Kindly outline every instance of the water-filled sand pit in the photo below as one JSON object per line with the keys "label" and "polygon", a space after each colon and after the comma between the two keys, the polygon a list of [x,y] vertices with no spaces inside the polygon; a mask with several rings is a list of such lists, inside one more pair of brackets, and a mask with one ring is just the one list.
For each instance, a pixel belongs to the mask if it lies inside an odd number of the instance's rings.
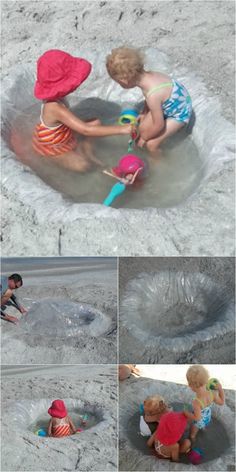
{"label": "water-filled sand pit", "polygon": [[[2,374],[3,397],[2,402],[3,412],[1,426],[2,442],[1,469],[12,471],[55,471],[70,470],[113,471],[117,470],[117,408],[113,406],[117,398],[117,369],[112,365],[100,366],[73,366],[64,365],[43,367],[15,366],[5,368]],[[48,424],[50,416],[46,413],[53,400],[58,398],[62,399],[76,427],[84,430],[82,432],[61,438],[43,437],[34,434],[38,427],[42,428]],[[88,415],[86,426],[81,426],[81,417],[84,413]]]}
{"label": "water-filled sand pit", "polygon": [[[120,446],[119,447],[120,457],[119,462],[119,470],[128,471],[191,471],[196,470],[196,466],[189,463],[188,459],[182,455],[179,463],[175,463],[165,460],[161,460],[154,456],[146,444],[147,438],[141,436],[139,432],[139,405],[150,395],[154,395],[159,394],[172,406],[175,411],[181,411],[184,403],[186,405],[191,404],[194,395],[188,387],[175,383],[174,380],[170,381],[163,381],[151,379],[143,377],[136,379],[134,377],[120,383],[119,410]],[[203,453],[201,465],[197,466],[200,470],[213,471],[226,471],[233,470],[235,461],[234,442],[235,429],[234,414],[234,390],[225,390],[226,398],[225,405],[221,407],[214,405],[212,409],[212,421],[205,431],[200,431],[193,446],[202,449]],[[177,366],[169,366],[171,367],[177,370]],[[152,425],[151,429],[155,430],[155,425]],[[189,432],[186,430],[186,436]]]}
{"label": "water-filled sand pit", "polygon": [[[20,151],[15,150],[22,148],[22,137],[19,133],[19,122],[13,133],[12,123],[18,119],[22,125],[22,115],[31,126],[35,118],[37,105],[32,96],[34,73],[33,64],[17,67],[4,83],[3,118],[3,129],[5,144],[3,156],[4,191],[14,199],[14,190],[19,179],[25,183],[17,190],[17,200],[29,209],[28,215],[33,214],[39,225],[44,225],[47,220],[54,225],[52,246],[57,241],[55,253],[63,254],[117,254],[121,255],[152,254],[171,255],[192,253],[197,254],[231,254],[232,240],[231,214],[233,205],[232,168],[234,137],[233,126],[222,117],[218,101],[213,98],[194,72],[176,68],[162,51],[146,48],[147,67],[160,69],[177,77],[186,84],[192,97],[195,117],[195,123],[188,136],[184,131],[169,140],[163,148],[163,157],[149,163],[149,174],[141,189],[128,189],[115,203],[115,208],[104,208],[102,202],[114,182],[94,169],[86,177],[76,176],[56,168],[49,163],[38,160],[27,148]],[[84,85],[83,96],[89,101],[99,99],[115,109],[112,113],[113,119],[118,109],[127,99],[127,93],[107,78],[104,71],[104,58],[109,49],[105,44],[96,54],[89,50],[79,51],[93,63],[96,80]],[[121,155],[127,153],[127,144],[116,138],[100,140],[97,146],[98,154],[106,165],[116,163]],[[140,103],[142,98],[137,90],[131,90],[128,97],[131,102]],[[71,106],[77,108],[80,101],[75,95],[70,98]],[[140,233],[133,244],[134,228]],[[222,233],[228,235],[224,239],[224,248],[220,243]],[[44,243],[43,253],[48,255],[48,245]],[[99,231],[99,236],[95,243],[93,235]],[[104,120],[111,119],[110,112],[105,116]],[[20,158],[25,164],[16,160],[16,153]],[[39,250],[35,246],[34,254]]]}
{"label": "water-filled sand pit", "polygon": [[[120,297],[120,362],[142,362],[157,363],[194,361],[195,362],[207,362],[210,358],[213,362],[223,363],[233,361],[235,328],[234,289],[228,271],[232,271],[232,278],[234,272],[233,259],[204,259],[182,259],[160,259],[138,259],[133,263],[128,259],[124,259],[120,269],[121,286]],[[231,346],[231,350],[225,349],[224,338]],[[139,272],[145,266],[148,272]],[[154,267],[159,270],[153,271]]]}
{"label": "water-filled sand pit", "polygon": [[6,306],[6,313],[18,317],[19,321],[17,325],[1,320],[2,328],[2,361],[7,364],[26,363],[34,364],[63,363],[79,363],[116,362],[117,350],[117,281],[116,260],[112,258],[35,258],[5,259],[2,264],[2,272],[7,275],[16,272],[20,273],[23,279],[23,287],[19,289],[17,294],[21,303],[28,311],[26,315],[22,315],[12,306]]}

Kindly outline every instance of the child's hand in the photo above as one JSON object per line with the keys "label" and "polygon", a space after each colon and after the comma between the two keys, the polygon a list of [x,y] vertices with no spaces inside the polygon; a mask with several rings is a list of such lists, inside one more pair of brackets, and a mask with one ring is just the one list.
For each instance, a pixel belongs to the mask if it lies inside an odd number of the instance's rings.
{"label": "child's hand", "polygon": [[143,148],[146,143],[145,139],[144,141],[143,138],[139,137],[138,141],[137,142],[137,146],[141,148]]}
{"label": "child's hand", "polygon": [[20,306],[19,309],[21,313],[22,314],[26,314],[27,312],[27,310],[22,306]]}
{"label": "child's hand", "polygon": [[133,125],[131,124],[126,124],[121,126],[120,125],[121,131],[121,133],[119,134],[131,135],[133,127]]}

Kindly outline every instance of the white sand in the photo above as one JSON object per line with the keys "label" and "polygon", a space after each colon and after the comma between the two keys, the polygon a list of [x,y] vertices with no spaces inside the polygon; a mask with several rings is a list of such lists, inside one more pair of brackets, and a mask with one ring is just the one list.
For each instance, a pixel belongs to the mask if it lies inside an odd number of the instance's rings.
{"label": "white sand", "polygon": [[[13,369],[7,368],[3,370],[2,381],[2,462],[1,471],[11,471],[110,471],[117,470],[117,435],[116,431],[117,413],[116,403],[117,395],[117,370],[115,366],[61,366],[23,368]],[[39,401],[46,397],[51,401],[57,398],[65,399],[70,398],[84,402],[90,405],[95,405],[103,410],[107,420],[104,428],[100,422],[100,429],[92,431],[88,430],[76,435],[60,439],[50,438],[41,438],[25,428],[19,431],[15,426],[13,412],[18,402],[26,401],[30,403]]]}
{"label": "white sand", "polygon": [[[167,54],[175,67],[183,67],[197,74],[202,80],[212,96],[217,97],[221,104],[224,117],[233,122],[234,118],[234,1],[188,1],[183,0],[171,1],[104,1],[87,1],[2,1],[2,65],[4,78],[10,75],[9,69],[16,64],[34,63],[39,55],[49,48],[61,48],[73,54],[77,55],[82,47],[93,51],[102,50],[104,46],[111,48],[125,44],[140,47],[155,47]],[[75,238],[75,227],[72,222],[64,228],[50,221],[39,221],[31,210],[18,202],[16,197],[4,190],[3,203],[2,239],[4,255],[25,255],[59,255],[59,230],[62,231],[61,242],[63,255],[75,254],[75,247],[69,242]],[[93,239],[91,240],[91,224],[83,222],[83,235],[78,234],[82,225],[76,226],[76,248],[83,248],[83,254],[107,254],[105,245],[94,237],[95,233],[107,236],[108,228],[97,219],[93,223]],[[150,242],[150,246],[141,239],[135,252],[133,245],[133,221],[131,229],[127,221],[126,244],[121,245],[124,254],[127,249],[135,254],[156,254],[158,242]],[[165,242],[165,251],[174,254],[190,254],[183,237],[180,249],[174,247],[170,240]],[[222,255],[232,254],[230,244],[225,241],[225,248],[221,250]],[[158,224],[153,222],[150,231],[158,232]],[[201,250],[206,254],[211,254],[211,247],[205,247]],[[84,234],[89,233],[85,242]],[[117,249],[113,247],[113,255]],[[208,240],[204,244],[210,244]]]}
{"label": "white sand", "polygon": [[[110,326],[104,333],[96,337],[88,335],[67,337],[66,331],[63,337],[43,336],[35,332],[27,334],[23,329],[21,321],[18,326],[1,320],[2,334],[2,364],[21,364],[76,363],[84,364],[91,363],[115,363],[117,358],[117,344],[116,337],[117,315],[116,311],[117,295],[117,276],[115,259],[85,259],[75,259],[72,263],[70,259],[42,260],[42,263],[33,261],[27,264],[25,258],[15,261],[3,263],[3,269],[9,273],[18,272],[22,275],[24,284],[17,294],[22,304],[28,309],[34,301],[40,301],[49,299],[69,301],[88,304],[103,313],[110,322]],[[12,307],[7,307],[6,312],[22,318],[20,314]],[[46,311],[42,317],[42,323],[47,323]]]}

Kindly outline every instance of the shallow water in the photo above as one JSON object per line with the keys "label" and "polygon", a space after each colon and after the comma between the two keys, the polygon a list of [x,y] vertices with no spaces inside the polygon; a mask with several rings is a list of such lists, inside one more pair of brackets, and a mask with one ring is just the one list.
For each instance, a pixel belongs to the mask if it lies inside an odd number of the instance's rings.
{"label": "shallow water", "polygon": [[[94,426],[100,422],[100,419],[92,413],[86,411],[81,409],[78,413],[78,409],[68,409],[68,415],[71,416],[73,422],[76,428],[78,428],[82,429],[82,432],[87,430]],[[33,432],[36,433],[39,429],[43,429],[47,431],[48,425],[50,420],[50,416],[46,413],[40,417],[34,422],[29,425],[28,429]],[[83,421],[83,415],[84,415],[87,414],[87,419],[85,423]]]}
{"label": "shallow water", "polygon": [[[224,426],[217,418],[213,417],[210,424],[207,426],[206,430],[200,430],[194,443],[194,447],[199,448],[203,451],[202,460],[203,463],[213,460],[223,455],[230,446],[229,438]],[[143,437],[139,432],[139,426],[140,416],[139,412],[134,412],[128,421],[126,429],[128,438],[132,444],[133,447],[143,453],[144,455],[156,458],[155,454],[153,457],[153,450],[147,446],[147,437]],[[181,411],[188,406],[189,411],[191,411],[191,405],[176,402],[174,402],[170,405],[174,411]],[[185,454],[181,454],[180,461],[186,464],[190,462]],[[151,431],[154,432],[158,423],[152,423]],[[188,437],[188,428],[183,437]],[[122,467],[125,464],[121,464],[121,470],[126,470]]]}
{"label": "shallow water", "polygon": [[[162,146],[162,151],[156,159],[150,158],[146,152],[138,148],[134,152],[146,161],[148,166],[148,174],[142,186],[137,188],[131,187],[124,192],[122,196],[118,197],[112,206],[116,208],[170,207],[178,205],[196,191],[204,175],[203,164],[193,140],[182,130]],[[102,203],[109,192],[115,180],[103,174],[99,168],[94,168],[85,174],[65,170],[46,158],[38,156],[31,148],[31,136],[34,125],[39,121],[40,108],[38,104],[28,109],[16,118],[15,122],[10,125],[11,131],[8,140],[18,159],[28,166],[47,184],[62,194],[65,198],[77,203]],[[105,166],[109,168],[117,164],[121,156],[127,153],[129,136],[114,136],[93,140],[95,153]],[[90,102],[89,115],[100,117],[98,109],[93,109]],[[117,116],[112,119],[107,117],[103,121],[109,124],[116,122]]]}
{"label": "shallow water", "polygon": [[94,313],[92,307],[86,304],[76,303],[66,300],[60,300],[46,299],[38,302],[34,302],[27,315],[22,319],[21,326],[25,332],[38,334],[44,336],[56,336],[60,337],[69,336],[76,336],[85,332],[88,325],[90,325],[94,320],[96,316],[96,312]]}

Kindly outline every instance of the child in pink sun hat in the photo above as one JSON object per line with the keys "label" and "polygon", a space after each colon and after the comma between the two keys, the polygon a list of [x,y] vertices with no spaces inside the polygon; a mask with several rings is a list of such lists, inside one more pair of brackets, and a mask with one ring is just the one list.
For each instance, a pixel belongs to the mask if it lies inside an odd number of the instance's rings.
{"label": "child in pink sun hat", "polygon": [[129,124],[121,126],[102,126],[99,120],[93,120],[89,122],[85,122],[72,113],[66,105],[64,100],[66,96],[76,90],[86,79],[90,74],[92,66],[88,61],[82,58],[72,56],[66,52],[57,49],[53,49],[45,52],[37,61],[37,78],[34,89],[34,93],[36,98],[43,101],[41,108],[40,122],[36,126],[34,130],[32,143],[34,151],[38,154],[54,161],[59,165],[68,169],[80,172],[84,172],[88,170],[93,162],[99,164],[98,160],[93,156],[91,148],[91,143],[85,140],[78,143],[74,133],[78,133],[86,137],[98,137],[114,135],[127,135],[131,133],[132,125]]}
{"label": "child in pink sun hat", "polygon": [[156,455],[160,459],[168,459],[177,462],[181,453],[188,453],[191,447],[191,443],[189,439],[180,440],[187,426],[187,419],[183,413],[175,412],[171,411],[161,416],[159,424],[157,429],[149,439],[147,444],[150,448],[154,445]]}
{"label": "child in pink sun hat", "polygon": [[72,420],[68,414],[66,407],[63,400],[58,400],[53,401],[50,408],[48,410],[48,414],[52,417],[49,423],[48,428],[48,436],[52,437],[56,437],[58,438],[71,435],[76,433],[76,429],[74,425]]}

